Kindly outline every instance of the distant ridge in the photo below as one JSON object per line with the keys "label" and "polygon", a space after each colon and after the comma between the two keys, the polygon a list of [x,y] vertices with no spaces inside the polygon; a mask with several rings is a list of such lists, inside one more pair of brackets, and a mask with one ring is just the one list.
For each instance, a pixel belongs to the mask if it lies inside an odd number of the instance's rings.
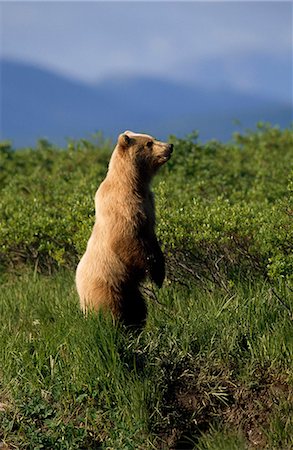
{"label": "distant ridge", "polygon": [[158,78],[142,77],[118,77],[103,81],[94,86],[71,80],[44,69],[27,64],[8,60],[1,60],[1,104],[2,118],[0,139],[12,139],[14,147],[33,146],[38,138],[46,138],[55,144],[63,145],[66,138],[75,138],[86,137],[99,130],[107,137],[116,138],[117,134],[126,129],[132,129],[138,131],[146,131],[160,138],[165,138],[171,134],[182,136],[196,129],[202,141],[213,138],[227,141],[235,129],[234,120],[239,120],[243,128],[252,127],[259,121],[266,121],[285,127],[290,126],[292,119],[291,105],[259,96],[244,94],[242,92],[226,88],[209,89],[203,86],[192,87]]}

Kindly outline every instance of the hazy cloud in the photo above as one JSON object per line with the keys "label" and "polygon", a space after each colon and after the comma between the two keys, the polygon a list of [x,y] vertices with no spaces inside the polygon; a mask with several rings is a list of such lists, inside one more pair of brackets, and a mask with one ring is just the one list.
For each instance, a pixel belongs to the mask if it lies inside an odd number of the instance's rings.
{"label": "hazy cloud", "polygon": [[284,2],[198,2],[111,2],[0,2],[2,36],[1,55],[40,64],[67,75],[88,81],[92,81],[118,73],[130,73],[150,75],[164,75],[172,78],[191,79],[196,75],[196,65],[213,58],[227,59],[229,56],[260,52],[290,59],[292,35],[292,4]]}

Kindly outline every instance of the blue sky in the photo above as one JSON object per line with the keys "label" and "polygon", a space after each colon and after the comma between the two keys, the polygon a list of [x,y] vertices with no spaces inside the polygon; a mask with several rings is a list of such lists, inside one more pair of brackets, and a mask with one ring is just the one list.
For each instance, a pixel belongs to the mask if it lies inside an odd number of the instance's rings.
{"label": "blue sky", "polygon": [[[40,65],[72,78],[91,83],[120,74],[154,76],[190,83],[207,83],[214,84],[225,82],[239,89],[254,91],[261,89],[263,74],[260,69],[261,58],[273,60],[276,73],[270,74],[269,82],[278,84],[278,95],[284,99],[291,96],[292,22],[292,4],[288,2],[179,2],[109,2],[52,2],[1,1],[0,6],[1,33],[0,56]],[[249,62],[252,57],[255,63]],[[271,86],[267,83],[268,92]]]}

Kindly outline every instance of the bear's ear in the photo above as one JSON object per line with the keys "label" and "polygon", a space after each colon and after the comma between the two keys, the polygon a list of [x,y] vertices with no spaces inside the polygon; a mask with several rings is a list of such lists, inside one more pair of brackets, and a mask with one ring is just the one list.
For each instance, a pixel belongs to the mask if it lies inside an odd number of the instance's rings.
{"label": "bear's ear", "polygon": [[132,145],[134,141],[134,139],[129,137],[126,133],[124,133],[120,135],[118,141],[119,146],[125,148],[125,149]]}

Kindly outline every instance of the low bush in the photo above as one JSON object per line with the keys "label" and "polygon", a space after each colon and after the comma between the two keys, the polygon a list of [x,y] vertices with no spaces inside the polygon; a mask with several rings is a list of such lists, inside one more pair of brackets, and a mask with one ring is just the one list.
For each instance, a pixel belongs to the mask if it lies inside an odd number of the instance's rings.
{"label": "low bush", "polygon": [[[257,272],[273,279],[288,279],[292,273],[292,199],[293,173],[290,169],[293,153],[293,130],[260,125],[256,131],[243,134],[235,134],[232,141],[225,145],[216,141],[200,144],[195,133],[184,139],[170,138],[175,148],[173,157],[161,171],[155,182],[158,222],[158,235],[168,257],[169,277],[176,276],[179,270],[188,271],[196,279],[211,278],[222,283],[232,283],[234,278]],[[50,272],[57,267],[74,267],[85,249],[94,220],[94,193],[105,175],[111,151],[110,143],[99,138],[95,141],[85,141],[69,142],[66,149],[56,148],[45,141],[40,141],[34,149],[13,150],[8,144],[3,143],[0,149],[1,162],[0,239],[0,257],[3,267],[10,269],[24,263],[34,266],[36,270]]]}
{"label": "low bush", "polygon": [[106,173],[112,145],[104,140],[69,142],[67,148],[59,149],[42,140],[34,149],[13,150],[7,142],[0,145],[0,256],[1,262],[0,343],[0,448],[55,448],[59,449],[90,448],[141,449],[192,448],[201,449],[292,448],[292,232],[292,198],[293,178],[290,169],[293,153],[293,131],[261,126],[256,131],[234,136],[232,141],[225,145],[215,141],[202,144],[194,133],[185,139],[170,138],[176,147],[173,156],[154,180],[157,208],[157,232],[167,258],[167,278],[162,290],[155,289],[150,283],[144,287],[149,312],[146,326],[140,335],[131,334],[122,326],[114,327],[110,317],[81,313],[74,283],[74,267],[84,251],[94,220],[94,193]]}

